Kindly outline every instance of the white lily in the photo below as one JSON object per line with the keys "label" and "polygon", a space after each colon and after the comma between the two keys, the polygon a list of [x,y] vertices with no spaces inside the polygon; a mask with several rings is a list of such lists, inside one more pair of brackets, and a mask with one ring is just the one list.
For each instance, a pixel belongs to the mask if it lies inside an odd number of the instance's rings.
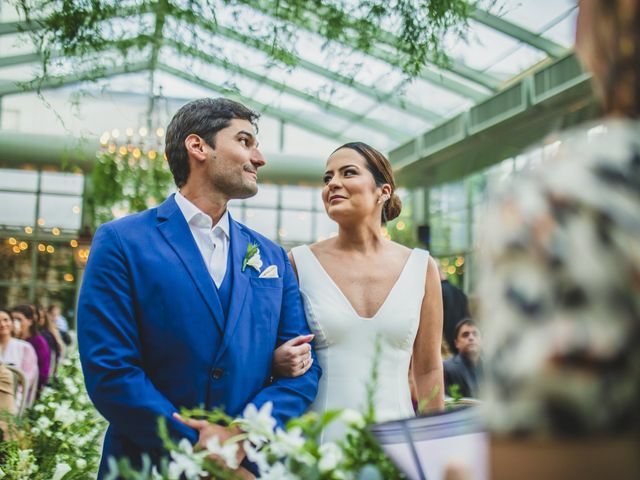
{"label": "white lily", "polygon": [[302,430],[298,427],[295,427],[288,431],[277,428],[274,441],[268,446],[271,452],[278,457],[283,457],[293,455],[302,449],[305,443],[305,439],[302,434]]}
{"label": "white lily", "polygon": [[324,444],[320,447],[319,452],[321,457],[318,463],[318,467],[321,472],[327,472],[335,469],[338,465],[343,459],[343,454],[341,449],[337,444],[332,442],[329,442]]}
{"label": "white lily", "polygon": [[234,469],[238,468],[239,464],[238,463],[237,455],[239,447],[237,443],[227,442],[229,443],[221,444],[217,436],[209,438],[206,444],[206,448],[209,453],[219,456],[226,464],[229,468]]}
{"label": "white lily", "polygon": [[273,405],[272,402],[267,402],[258,410],[254,404],[248,404],[243,413],[243,418],[238,421],[244,431],[247,432],[249,441],[254,444],[257,448],[261,447],[265,442],[273,438],[274,434],[273,431],[276,425],[276,421],[271,414]]}
{"label": "white lily", "polygon": [[196,479],[206,472],[203,470],[202,465],[203,460],[209,453],[205,451],[194,453],[193,451],[193,447],[187,439],[182,439],[179,443],[180,452],[176,451],[171,451],[170,453],[173,460],[169,463],[169,477],[179,479],[183,474],[188,479]]}

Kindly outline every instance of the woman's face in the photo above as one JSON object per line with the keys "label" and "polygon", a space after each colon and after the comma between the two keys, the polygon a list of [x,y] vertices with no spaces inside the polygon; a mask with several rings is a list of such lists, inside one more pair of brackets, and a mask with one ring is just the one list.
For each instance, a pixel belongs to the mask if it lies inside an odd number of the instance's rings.
{"label": "woman's face", "polygon": [[366,166],[366,162],[355,150],[344,148],[333,153],[327,161],[322,196],[324,205],[329,217],[336,220],[347,218],[362,218],[375,213],[379,219],[382,205],[378,203],[381,193],[381,188],[377,187],[373,176]]}
{"label": "woman's face", "polygon": [[9,314],[5,312],[0,311],[0,337],[4,338],[12,335],[13,326],[13,321]]}
{"label": "woman's face", "polygon": [[20,338],[24,339],[30,337],[30,329],[33,321],[20,312],[12,312],[12,317],[14,321],[20,323]]}

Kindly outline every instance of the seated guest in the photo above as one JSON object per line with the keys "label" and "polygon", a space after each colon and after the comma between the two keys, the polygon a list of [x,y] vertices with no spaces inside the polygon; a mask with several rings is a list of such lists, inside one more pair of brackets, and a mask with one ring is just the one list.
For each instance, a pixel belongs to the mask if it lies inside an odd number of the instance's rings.
{"label": "seated guest", "polygon": [[55,325],[64,344],[68,346],[71,345],[71,337],[69,333],[69,327],[68,322],[64,316],[61,313],[60,307],[54,304],[50,305],[47,311],[48,316],[52,318]]}
{"label": "seated guest", "polygon": [[51,316],[47,314],[43,308],[38,308],[38,324],[40,332],[47,342],[51,351],[55,353],[55,357],[56,363],[58,363],[62,354],[64,345],[57,328]]}
{"label": "seated guest", "polygon": [[[0,363],[13,366],[21,370],[24,374],[30,388],[37,386],[38,378],[38,361],[36,353],[32,345],[25,341],[18,339],[12,337],[14,323],[10,315],[8,310],[0,308]],[[18,396],[15,400],[18,404],[23,399],[27,392],[19,392]]]}
{"label": "seated guest", "polygon": [[31,344],[36,353],[38,366],[38,391],[48,382],[50,371],[51,352],[46,340],[39,332],[38,326],[35,317],[36,311],[33,306],[24,304],[14,307],[11,311],[11,315],[14,320],[19,320],[21,324],[21,331],[22,339]]}
{"label": "seated guest", "polygon": [[481,350],[482,346],[480,333],[475,322],[472,319],[468,318],[461,321],[456,325],[455,330],[454,343],[458,353],[453,357],[444,361],[444,373],[445,393],[450,394],[450,388],[456,384],[459,388],[459,392],[463,397],[474,398],[478,397],[478,381],[482,376]]}

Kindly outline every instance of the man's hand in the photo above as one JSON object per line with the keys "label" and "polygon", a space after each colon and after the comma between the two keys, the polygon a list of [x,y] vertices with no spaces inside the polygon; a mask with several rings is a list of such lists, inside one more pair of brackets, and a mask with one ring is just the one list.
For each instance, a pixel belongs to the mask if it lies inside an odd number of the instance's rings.
{"label": "man's hand", "polygon": [[306,373],[313,363],[313,359],[311,355],[311,347],[310,343],[314,337],[313,333],[296,337],[284,343],[274,351],[272,369],[274,377],[288,378],[297,377]]}
{"label": "man's hand", "polygon": [[[198,431],[199,435],[199,439],[196,445],[196,449],[207,449],[206,445],[208,440],[213,437],[218,437],[220,445],[224,445],[225,442],[231,438],[243,433],[237,426],[225,427],[211,423],[205,420],[187,419],[182,417],[177,413],[173,413],[174,418],[185,425]],[[236,456],[238,466],[242,462],[246,454],[241,441],[238,444],[238,451]],[[224,461],[218,456],[212,454],[210,458],[219,463],[221,463],[225,466]]]}

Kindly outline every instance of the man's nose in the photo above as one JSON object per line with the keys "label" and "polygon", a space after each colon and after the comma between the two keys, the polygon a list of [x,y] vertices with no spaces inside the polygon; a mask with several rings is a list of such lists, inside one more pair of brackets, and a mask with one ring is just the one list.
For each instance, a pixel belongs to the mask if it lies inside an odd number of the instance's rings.
{"label": "man's nose", "polygon": [[250,161],[257,168],[264,166],[266,164],[266,160],[260,151],[256,148],[255,148],[252,153]]}

